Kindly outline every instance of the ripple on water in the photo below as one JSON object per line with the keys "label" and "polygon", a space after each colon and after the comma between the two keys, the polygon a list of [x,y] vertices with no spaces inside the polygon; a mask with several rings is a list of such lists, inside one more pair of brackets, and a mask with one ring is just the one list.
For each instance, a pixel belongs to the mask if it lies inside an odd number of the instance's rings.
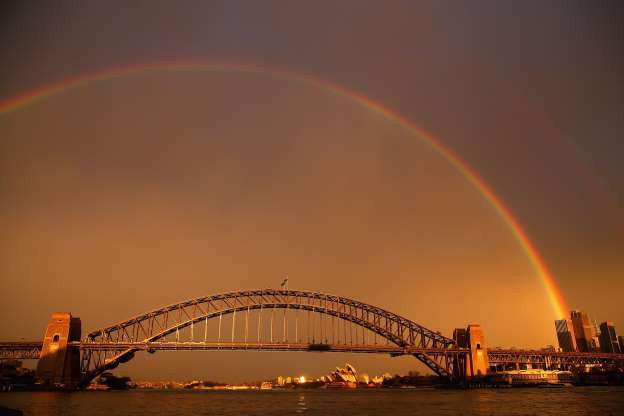
{"label": "ripple on water", "polygon": [[352,415],[355,410],[358,414],[427,415],[521,416],[528,415],[624,415],[624,387],[584,387],[580,388],[553,389],[455,390],[308,390],[256,391],[140,391],[58,393],[44,392],[16,392],[0,394],[0,406],[23,410],[25,415],[48,416],[63,416],[86,415],[95,416],[128,415],[257,415],[265,416],[291,414],[320,415]]}

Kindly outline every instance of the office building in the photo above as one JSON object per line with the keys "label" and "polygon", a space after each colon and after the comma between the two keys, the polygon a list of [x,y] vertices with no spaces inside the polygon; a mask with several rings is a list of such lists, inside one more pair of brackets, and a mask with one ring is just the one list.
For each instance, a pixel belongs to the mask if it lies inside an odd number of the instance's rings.
{"label": "office building", "polygon": [[597,351],[595,352],[601,351],[600,342],[600,330],[595,320],[593,321],[592,322],[592,338],[591,342],[590,351]]}
{"label": "office building", "polygon": [[573,330],[575,335],[578,351],[587,352],[594,350],[593,342],[594,344],[593,335],[593,326],[587,314],[578,310],[571,311],[571,318],[573,326]]}
{"label": "office building", "polygon": [[576,345],[576,341],[574,333],[573,325],[571,320],[562,319],[555,321],[556,332],[559,345],[562,351],[567,352],[573,352],[577,349]]}
{"label": "office building", "polygon": [[621,352],[618,340],[613,322],[606,321],[600,324],[600,343],[602,352],[615,353],[619,353]]}

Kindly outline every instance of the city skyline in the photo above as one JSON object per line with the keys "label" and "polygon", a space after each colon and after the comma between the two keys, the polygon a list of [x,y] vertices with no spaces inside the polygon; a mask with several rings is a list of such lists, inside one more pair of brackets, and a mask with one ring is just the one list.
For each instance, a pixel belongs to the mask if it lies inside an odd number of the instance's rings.
{"label": "city skyline", "polygon": [[580,310],[576,309],[571,311],[570,315],[570,319],[565,319],[555,320],[555,325],[559,348],[565,352],[572,352],[576,351],[585,352],[593,352],[619,353],[624,350],[624,344],[621,343],[616,331],[614,322],[607,320],[597,325],[596,320],[591,320],[588,314]]}

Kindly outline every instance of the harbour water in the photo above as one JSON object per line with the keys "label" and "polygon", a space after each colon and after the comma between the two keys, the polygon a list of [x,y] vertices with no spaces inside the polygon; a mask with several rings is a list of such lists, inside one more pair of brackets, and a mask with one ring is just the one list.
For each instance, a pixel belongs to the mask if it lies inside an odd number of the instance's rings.
{"label": "harbour water", "polygon": [[85,415],[93,416],[116,415],[283,415],[288,414],[311,415],[486,415],[589,415],[624,415],[624,387],[570,387],[554,389],[529,388],[519,389],[448,390],[428,389],[315,390],[225,391],[154,390],[141,390],[61,393],[53,392],[22,392],[0,393],[0,406],[22,410],[25,415],[50,416],[62,416]]}

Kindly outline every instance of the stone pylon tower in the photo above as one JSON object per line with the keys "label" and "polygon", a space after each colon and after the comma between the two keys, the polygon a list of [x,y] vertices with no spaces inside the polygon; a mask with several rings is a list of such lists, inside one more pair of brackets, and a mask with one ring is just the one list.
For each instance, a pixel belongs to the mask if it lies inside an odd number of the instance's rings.
{"label": "stone pylon tower", "polygon": [[485,341],[484,332],[480,325],[470,324],[466,329],[462,328],[455,328],[453,335],[453,339],[457,342],[457,346],[461,348],[466,348],[470,350],[465,360],[457,360],[453,368],[454,376],[459,379],[479,377],[486,375],[489,368],[489,361]]}
{"label": "stone pylon tower", "polygon": [[78,349],[68,348],[68,342],[75,341],[79,341],[81,336],[81,322],[79,318],[72,317],[70,313],[64,312],[57,312],[52,314],[47,327],[43,342],[40,358],[37,365],[37,378],[44,383],[67,388],[74,388],[80,380],[80,353]]}
{"label": "stone pylon tower", "polygon": [[468,377],[477,377],[484,376],[487,374],[489,367],[489,361],[485,341],[484,332],[480,325],[470,324],[467,328],[467,345],[470,350],[470,354],[467,361],[466,373]]}

